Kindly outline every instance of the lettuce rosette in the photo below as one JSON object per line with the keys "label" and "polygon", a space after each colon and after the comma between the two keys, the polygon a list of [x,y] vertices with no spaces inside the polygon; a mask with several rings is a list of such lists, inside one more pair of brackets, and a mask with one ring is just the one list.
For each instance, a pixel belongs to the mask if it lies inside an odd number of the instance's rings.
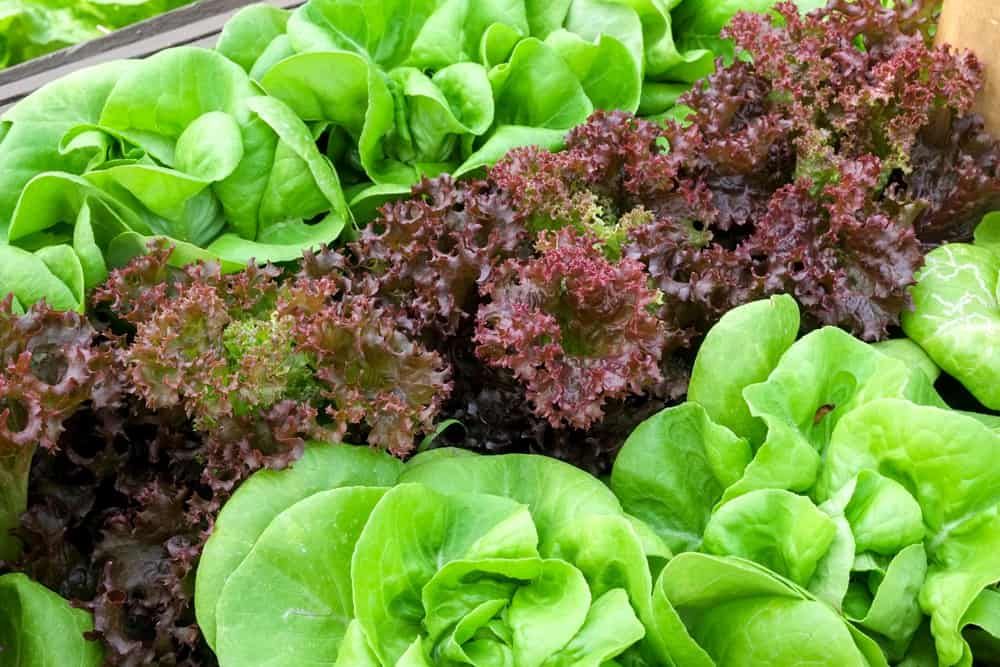
{"label": "lettuce rosette", "polygon": [[199,623],[223,665],[335,664],[340,665],[603,665],[628,649],[664,659],[660,644],[643,640],[653,619],[651,562],[662,564],[669,553],[650,531],[625,515],[613,494],[595,478],[564,463],[529,455],[484,457],[450,449],[432,450],[403,465],[363,447],[316,445],[287,472],[260,472],[239,489],[224,509],[198,569],[196,604]]}
{"label": "lettuce rosette", "polygon": [[[688,403],[660,412],[633,432],[616,462],[610,483],[626,511],[647,523],[679,555],[666,567],[658,586],[658,616],[672,618],[665,646],[685,665],[683,656],[700,655],[689,664],[724,665],[751,655],[767,664],[799,664],[805,642],[764,640],[779,631],[801,637],[822,626],[837,664],[972,665],[975,650],[992,656],[1000,639],[1000,567],[993,556],[1000,545],[1000,467],[995,456],[1000,444],[992,417],[949,409],[933,387],[938,367],[910,340],[869,346],[835,329],[819,329],[792,343],[798,327],[796,304],[785,296],[732,310],[709,334],[695,364]],[[742,592],[754,581],[788,591],[786,596]],[[748,348],[744,331],[758,334]],[[729,632],[734,623],[745,629],[740,633]],[[756,653],[763,645],[771,655]]]}
{"label": "lettuce rosette", "polygon": [[[239,270],[250,260],[288,261],[337,238],[351,218],[336,171],[315,145],[313,131],[282,102],[265,96],[240,67],[214,52],[191,47],[165,51],[141,62],[117,61],[78,72],[38,91],[2,116],[10,126],[0,145],[0,162],[12,164],[0,177],[0,241],[4,264],[17,262],[22,270],[3,276],[3,292],[12,291],[25,307],[39,298],[36,276],[54,276],[69,287],[67,296],[55,304],[50,289],[41,294],[59,308],[83,310],[84,293],[104,281],[110,269],[145,251],[151,239],[166,238],[177,247],[173,261],[184,264],[200,259],[220,261],[224,270]],[[204,80],[214,81],[209,91]]]}

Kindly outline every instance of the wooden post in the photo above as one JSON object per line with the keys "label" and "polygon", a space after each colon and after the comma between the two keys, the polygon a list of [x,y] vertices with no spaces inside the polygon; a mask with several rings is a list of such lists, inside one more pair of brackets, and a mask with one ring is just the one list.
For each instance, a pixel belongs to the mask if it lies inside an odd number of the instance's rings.
{"label": "wooden post", "polygon": [[987,126],[995,136],[1000,136],[1000,0],[945,0],[937,32],[937,43],[948,44],[958,48],[972,50],[984,64],[986,81],[985,86],[977,102],[976,110],[986,118]]}

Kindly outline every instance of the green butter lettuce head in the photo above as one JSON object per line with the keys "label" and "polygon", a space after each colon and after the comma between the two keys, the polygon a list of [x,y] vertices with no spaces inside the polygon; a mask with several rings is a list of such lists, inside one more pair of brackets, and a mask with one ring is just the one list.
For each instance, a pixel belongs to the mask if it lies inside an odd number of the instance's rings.
{"label": "green butter lettuce head", "polygon": [[85,611],[71,608],[68,602],[58,595],[20,573],[12,573],[0,577],[0,663],[19,667],[97,667],[103,663],[102,649],[97,642],[85,640],[83,634],[93,630],[92,617]]}
{"label": "green butter lettuce head", "polygon": [[[510,560],[537,557],[537,534],[526,507],[510,499],[479,494],[443,495],[420,485],[396,486],[377,510],[354,550],[353,588],[357,615],[375,653],[384,664],[394,664],[421,634],[426,613],[422,598],[430,581],[454,560]],[[548,568],[548,573],[539,562],[538,570],[527,575],[526,582],[551,580],[552,589],[569,595],[568,609],[577,614],[577,618],[559,618],[555,623],[581,624],[590,598],[581,574],[561,568]],[[511,650],[524,650],[529,647],[513,638]],[[527,630],[519,625],[509,628],[514,633]],[[546,598],[549,605],[558,603],[559,597]]]}
{"label": "green butter lettuce head", "polygon": [[[357,448],[310,446],[304,459],[287,471],[258,473],[240,488],[223,510],[199,568],[196,604],[199,621],[224,665],[471,665],[602,666],[631,648],[666,660],[664,647],[643,642],[654,623],[651,576],[644,541],[607,488],[581,470],[540,456],[482,457],[443,449],[416,456],[397,481],[398,466],[383,465],[384,455]],[[456,463],[471,472],[452,483]]]}
{"label": "green butter lettuce head", "polygon": [[[253,114],[249,100],[260,93],[240,67],[214,51],[185,47],[164,51],[142,62],[118,82],[102,110],[100,124],[131,140],[168,168],[195,167],[206,176],[223,176],[216,182],[210,183],[222,206],[228,223],[243,238],[254,240],[266,210],[269,181],[276,166],[278,137],[266,120]],[[208,138],[217,145],[208,153],[217,157],[218,164],[209,165],[203,157],[188,154],[204,145],[196,138],[213,124],[229,128],[236,124],[240,131],[212,132]]]}
{"label": "green butter lettuce head", "polygon": [[[410,461],[400,479],[404,482],[417,482],[445,493],[484,493],[512,498],[528,507],[539,536],[539,552],[542,557],[566,559],[582,572],[596,597],[617,589],[625,592],[636,615],[648,628],[653,621],[649,603],[652,584],[650,565],[669,557],[670,549],[657,533],[640,520],[623,514],[621,505],[611,490],[592,476],[572,466],[550,458],[530,455],[468,456],[457,450],[445,448],[420,454]],[[651,637],[640,647],[645,654],[661,659],[664,649]]]}
{"label": "green butter lettuce head", "polygon": [[[832,538],[808,580],[807,590],[819,599],[843,611],[844,615],[878,643],[887,657],[895,661],[902,657],[924,618],[919,602],[919,595],[927,571],[922,514],[916,502],[900,484],[871,470],[863,470],[829,499],[818,506],[818,510],[828,517],[833,526]],[[816,552],[816,546],[795,538],[805,533],[798,525],[789,526],[784,513],[770,513],[774,520],[764,522],[764,528],[738,528],[759,541],[761,535],[771,535],[776,547],[773,551],[763,550],[750,557],[765,564],[777,554],[799,554],[799,559],[784,557],[785,562],[810,564],[801,557]],[[761,492],[757,491],[733,500],[732,505]],[[824,542],[823,529],[815,529],[813,535]],[[789,574],[780,564],[772,567],[780,573]],[[772,524],[786,524],[783,534]],[[800,515],[808,522],[807,510]]]}
{"label": "green butter lettuce head", "polygon": [[674,663],[702,667],[737,665],[748,667],[780,665],[839,665],[856,667],[883,666],[888,665],[876,643],[856,629],[833,608],[813,598],[803,590],[757,564],[738,558],[689,553],[679,555],[666,566],[656,585],[654,602],[663,635]]}
{"label": "green butter lettuce head", "polygon": [[[741,330],[769,332],[775,342],[795,336],[768,325],[780,321],[771,300],[735,311],[710,334],[700,354],[696,367],[703,404],[692,401],[657,414],[634,430],[617,458],[609,483],[625,510],[679,553],[660,568],[644,645],[663,647],[673,665],[897,664],[911,666],[988,664],[999,648],[1000,608],[995,588],[1000,575],[995,555],[1000,537],[1000,442],[994,416],[950,410],[933,387],[941,368],[917,343],[904,339],[869,346],[834,328],[821,329],[753,359],[764,380],[748,384],[746,366],[729,362],[736,380],[727,384],[725,360],[740,358],[739,348],[769,351],[768,336],[737,344]],[[726,397],[742,394],[747,413],[765,425],[763,443],[757,447],[712,420],[708,406],[722,419],[732,419],[731,403],[710,392],[714,386]],[[660,664],[632,650],[619,659],[622,665]],[[784,646],[781,635],[808,637]],[[815,640],[818,635],[834,642],[829,646]],[[753,593],[741,588],[755,581]]]}
{"label": "green butter lettuce head", "polygon": [[1000,348],[998,344],[1000,329],[1000,305],[997,293],[1000,257],[989,245],[949,244],[936,249],[927,255],[916,285],[911,289],[914,305],[912,312],[904,312],[902,322],[905,333],[923,348],[939,367],[962,383],[982,404],[991,409],[1000,409]]}
{"label": "green butter lettuce head", "polygon": [[[872,471],[864,471],[817,507],[833,524],[832,539],[818,561],[806,587],[817,598],[843,611],[850,620],[855,621],[879,641],[887,655],[898,658],[923,619],[917,597],[926,572],[921,542],[924,533],[920,509],[904,489],[895,482]],[[796,529],[789,529],[787,541],[779,539],[777,553],[808,553],[808,548],[795,543]],[[763,562],[770,555],[767,551],[753,559]],[[888,567],[894,557],[904,564]],[[774,535],[774,528],[768,525],[764,533]],[[910,547],[920,547],[920,555],[911,552]],[[891,623],[881,622],[887,617],[892,619]]]}
{"label": "green butter lettuce head", "polygon": [[[816,492],[821,499],[829,497],[860,473],[869,469],[899,484],[890,493],[898,499],[901,486],[918,503],[926,532],[924,539],[928,570],[920,594],[920,606],[929,617],[940,665],[971,664],[971,651],[961,635],[963,617],[983,590],[1000,579],[1000,561],[995,557],[1000,545],[1000,469],[996,455],[1000,442],[996,433],[977,420],[958,413],[896,399],[885,399],[864,405],[845,416],[834,433]],[[904,505],[899,499],[891,504]]]}

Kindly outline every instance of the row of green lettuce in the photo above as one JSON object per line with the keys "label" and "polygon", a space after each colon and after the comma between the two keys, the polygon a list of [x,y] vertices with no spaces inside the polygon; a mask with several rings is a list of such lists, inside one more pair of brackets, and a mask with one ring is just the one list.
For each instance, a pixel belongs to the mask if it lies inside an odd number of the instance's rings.
{"label": "row of green lettuce", "polygon": [[[143,252],[152,237],[168,237],[177,247],[173,261],[215,260],[235,271],[251,260],[287,262],[371,219],[380,203],[406,194],[420,178],[446,172],[466,174],[494,162],[515,146],[560,147],[566,133],[597,109],[622,109],[653,117],[670,113],[679,94],[713,69],[715,55],[733,50],[717,35],[737,10],[767,10],[775,0],[560,0],[556,2],[529,0],[311,0],[292,12],[264,4],[244,8],[224,27],[216,49],[171,48],[142,61],[116,61],[79,71],[44,87],[0,116],[0,293],[13,292],[22,308],[44,298],[55,308],[83,310],[86,291],[103,281],[110,269]],[[803,10],[820,6],[819,0],[801,0]]]}
{"label": "row of green lettuce", "polygon": [[117,29],[158,15],[187,4],[193,0],[0,0],[0,68],[12,66],[59,49],[97,38]]}
{"label": "row of green lettuce", "polygon": [[[605,482],[557,460],[531,455],[483,456],[449,447],[422,452],[405,464],[370,448],[315,444],[288,471],[259,471],[225,505],[197,569],[196,608],[199,625],[222,665],[457,666],[507,667],[775,666],[824,664],[853,667],[993,664],[1000,652],[1000,418],[949,409],[933,387],[940,369],[909,339],[868,345],[835,328],[823,328],[798,339],[799,307],[787,295],[733,309],[710,331],[696,359],[688,402],[659,412],[633,431]],[[51,593],[17,574],[0,578],[0,601],[19,612],[0,624],[0,644],[17,647],[27,664],[98,664],[101,655],[78,635],[90,622]],[[50,643],[43,628],[64,639]]]}

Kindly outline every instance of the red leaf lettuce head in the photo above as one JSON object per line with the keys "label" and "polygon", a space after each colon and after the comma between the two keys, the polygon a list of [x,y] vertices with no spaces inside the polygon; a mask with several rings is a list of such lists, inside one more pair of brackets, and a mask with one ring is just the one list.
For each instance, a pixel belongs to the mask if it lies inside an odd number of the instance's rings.
{"label": "red leaf lettuce head", "polygon": [[[370,430],[369,443],[403,454],[411,450],[415,435],[430,430],[441,399],[448,394],[448,370],[441,358],[410,339],[401,326],[397,309],[375,302],[380,284],[370,277],[355,280],[345,273],[347,263],[330,251],[308,257],[298,278],[282,281],[275,267],[251,268],[223,277],[215,266],[195,265],[143,309],[147,317],[136,324],[134,336],[120,353],[135,391],[154,409],[182,408],[192,419],[195,427],[211,436],[215,453],[223,459],[218,468],[232,471],[237,460],[248,473],[261,466],[282,467],[299,455],[306,439],[339,440],[351,425],[365,423]],[[112,284],[122,284],[121,276],[114,276]]]}
{"label": "red leaf lettuce head", "polygon": [[549,420],[552,425],[585,428],[602,419],[604,402],[651,390],[661,379],[660,364],[666,339],[663,327],[653,313],[657,294],[647,286],[649,278],[642,265],[628,258],[612,264],[603,254],[595,237],[568,228],[539,236],[539,257],[523,261],[511,260],[499,269],[494,279],[483,288],[490,301],[479,308],[475,338],[477,355],[486,363],[509,370],[525,385],[528,399],[534,404],[536,413]]}
{"label": "red leaf lettuce head", "polygon": [[[820,188],[834,180],[842,169],[838,163],[873,156],[880,160],[881,173],[872,193],[918,209],[914,221],[918,237],[929,243],[964,239],[983,212],[1000,203],[1000,145],[982,131],[982,125],[970,110],[982,83],[982,66],[972,53],[933,46],[930,34],[939,1],[917,0],[887,8],[878,0],[832,0],[826,8],[802,17],[790,1],[775,6],[782,19],[749,13],[738,14],[724,32],[752,57],[753,65],[739,65],[767,94],[752,112],[755,121],[784,126],[796,153],[795,174],[812,180]],[[696,123],[705,114],[706,95],[697,90],[683,101],[696,109]]]}
{"label": "red leaf lettuce head", "polygon": [[631,223],[628,216],[635,209],[657,200],[663,189],[672,190],[676,167],[674,158],[663,151],[666,145],[662,130],[656,125],[621,111],[599,111],[568,134],[564,151],[552,152],[537,147],[515,148],[491,169],[488,177],[512,198],[513,206],[534,232],[571,226],[582,232],[594,235],[604,244],[609,257],[616,259],[626,230]]}
{"label": "red leaf lettuce head", "polygon": [[317,384],[316,391],[331,422],[332,437],[337,440],[351,424],[364,423],[369,430],[368,442],[401,455],[409,453],[418,434],[430,432],[441,403],[450,393],[449,368],[439,355],[416,342],[400,327],[397,310],[379,305],[376,296],[380,284],[374,279],[366,277],[358,281],[325,279],[316,280],[300,279],[289,285],[282,295],[276,311],[277,318],[290,322],[296,351],[304,356]]}
{"label": "red leaf lettuce head", "polygon": [[378,299],[397,308],[418,332],[432,330],[439,335],[453,335],[475,310],[478,300],[478,287],[487,280],[496,265],[528,248],[526,229],[514,211],[508,193],[484,182],[455,182],[450,176],[444,175],[431,180],[425,179],[413,188],[412,197],[383,206],[378,219],[360,231],[360,238],[352,247],[357,263],[378,278]]}

